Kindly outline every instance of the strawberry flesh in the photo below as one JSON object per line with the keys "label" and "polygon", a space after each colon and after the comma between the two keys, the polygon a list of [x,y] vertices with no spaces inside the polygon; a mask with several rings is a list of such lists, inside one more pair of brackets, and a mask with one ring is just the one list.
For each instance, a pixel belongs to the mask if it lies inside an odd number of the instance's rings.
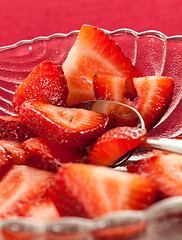
{"label": "strawberry flesh", "polygon": [[84,151],[80,151],[75,148],[68,147],[68,146],[64,144],[54,143],[43,138],[39,137],[40,138],[32,138],[25,141],[22,145],[22,146],[25,150],[26,151],[28,156],[26,160],[26,164],[40,169],[56,172],[59,167],[60,167],[62,163],[74,162],[78,162],[83,163],[86,154]]}
{"label": "strawberry flesh", "polygon": [[0,218],[4,218],[8,217],[10,213],[17,214],[16,210],[20,206],[22,206],[24,202],[34,201],[39,199],[46,194],[48,188],[54,176],[54,174],[50,172],[36,169],[31,167],[14,165],[7,171],[1,176],[0,187]]}
{"label": "strawberry flesh", "polygon": [[153,154],[152,154],[146,159],[140,160],[137,165],[137,170],[141,175],[145,176],[151,180],[158,194],[159,198],[163,198],[167,197],[178,196],[182,195],[182,182],[181,178],[182,170],[182,155],[160,151],[158,151]]}
{"label": "strawberry flesh", "polygon": [[20,109],[20,116],[23,123],[32,128],[34,132],[43,137],[54,142],[61,143],[66,143],[69,147],[73,147],[82,149],[95,141],[105,130],[108,121],[108,117],[104,114],[82,109],[57,107],[53,105],[34,100],[31,100],[23,103]]}
{"label": "strawberry flesh", "polygon": [[21,119],[19,117],[13,116],[0,116],[0,139],[11,140],[15,140],[21,142],[29,138],[37,136],[38,135],[34,134],[32,130],[22,123]]}
{"label": "strawberry flesh", "polygon": [[159,76],[147,76],[149,77],[134,78],[134,85],[136,89],[138,97],[139,97],[139,101],[136,108],[139,112],[143,118],[147,129],[150,130],[160,119],[168,107],[171,100],[171,98],[173,91],[174,80],[173,79],[169,77]]}
{"label": "strawberry flesh", "polygon": [[93,85],[94,83],[94,90],[96,98],[102,100],[110,100],[119,102],[123,103],[124,101],[124,96],[125,82],[125,78],[115,76],[105,75],[98,75],[94,76]]}
{"label": "strawberry flesh", "polygon": [[9,155],[4,147],[0,145],[0,177],[1,175],[3,172],[3,171],[7,169],[13,165],[13,160],[11,156]]}
{"label": "strawberry flesh", "polygon": [[0,146],[1,146],[5,149],[6,149],[7,152],[9,156],[13,159],[13,163],[16,164],[24,164],[26,163],[27,153],[22,147],[22,143],[18,142],[14,140],[0,140]]}
{"label": "strawberry flesh", "polygon": [[121,157],[125,155],[128,151],[132,150],[142,143],[145,139],[146,131],[145,129],[134,128],[128,127],[116,127],[118,128],[111,129],[99,137],[96,141],[91,147],[88,156],[88,162],[93,164],[100,165],[108,166],[110,164],[116,161]]}
{"label": "strawberry flesh", "polygon": [[106,167],[82,164],[75,164],[66,164],[60,167],[49,189],[49,193],[55,204],[61,216],[74,216],[90,218],[94,218],[113,211],[130,209],[137,210],[143,209],[153,203],[155,194],[150,180],[138,174],[131,174],[129,173],[116,171]]}
{"label": "strawberry flesh", "polygon": [[63,65],[63,70],[66,78],[68,82],[68,87],[69,91],[68,98],[67,102],[69,106],[76,104],[83,101],[95,99],[95,95],[93,89],[93,78],[95,74],[102,75],[108,75],[122,77],[126,78],[126,82],[125,95],[132,98],[137,95],[133,85],[133,77],[137,77],[141,76],[137,68],[133,66],[130,59],[126,57],[121,49],[111,36],[107,35],[100,29],[90,25],[83,25],[81,28],[77,38],[68,55]]}
{"label": "strawberry flesh", "polygon": [[18,87],[16,91],[13,100],[14,111],[18,112],[20,106],[24,101],[32,99],[36,99],[45,102],[60,106],[66,106],[66,102],[68,93],[67,82],[63,74],[63,72],[62,67],[57,65],[56,63],[49,61],[44,61],[38,65]]}

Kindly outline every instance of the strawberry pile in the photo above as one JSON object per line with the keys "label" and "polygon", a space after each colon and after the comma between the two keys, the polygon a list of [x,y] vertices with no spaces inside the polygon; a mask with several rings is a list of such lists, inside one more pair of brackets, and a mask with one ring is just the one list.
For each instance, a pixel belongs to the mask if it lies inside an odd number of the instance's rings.
{"label": "strawberry pile", "polygon": [[[134,210],[141,210],[154,203],[157,199],[177,195],[182,195],[182,184],[177,176],[181,174],[182,164],[182,156],[161,152],[153,152],[147,159],[138,162],[138,166],[128,166],[128,172],[117,171],[107,167],[111,163],[118,159],[129,151],[134,149],[145,140],[147,131],[157,123],[168,107],[173,93],[174,79],[164,76],[143,76],[112,38],[104,33],[101,29],[91,26],[83,25],[74,44],[62,66],[50,61],[45,61],[39,64],[18,87],[12,101],[16,117],[0,116],[0,218],[7,219],[22,216],[44,221],[57,219],[62,216],[76,216],[88,218],[94,218],[113,211],[129,209]],[[119,126],[109,129],[108,124],[110,119],[108,115],[80,108],[76,108],[76,104],[93,99],[111,100],[125,103],[136,108],[142,116],[146,125],[146,129],[126,126]]]}

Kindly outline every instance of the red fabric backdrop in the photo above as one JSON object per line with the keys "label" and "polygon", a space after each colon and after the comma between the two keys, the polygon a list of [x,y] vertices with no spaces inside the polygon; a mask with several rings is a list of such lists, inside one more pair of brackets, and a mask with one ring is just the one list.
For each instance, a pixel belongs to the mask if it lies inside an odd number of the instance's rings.
{"label": "red fabric backdrop", "polygon": [[11,44],[23,39],[31,39],[40,35],[47,36],[51,34],[59,32],[66,33],[72,30],[79,29],[83,23],[91,24],[100,27],[110,30],[114,30],[118,28],[130,28],[139,31],[155,29],[161,31],[167,35],[171,35],[182,34],[182,26],[181,22],[182,16],[182,4],[181,0],[101,0],[28,0],[0,0],[0,46],[3,46]]}

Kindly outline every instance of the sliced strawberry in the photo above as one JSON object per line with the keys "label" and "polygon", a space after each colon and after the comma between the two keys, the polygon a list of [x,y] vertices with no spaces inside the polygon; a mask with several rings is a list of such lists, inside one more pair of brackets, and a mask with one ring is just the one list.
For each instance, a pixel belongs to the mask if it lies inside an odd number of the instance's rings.
{"label": "sliced strawberry", "polygon": [[141,160],[137,163],[138,168],[138,172],[143,175],[150,179],[153,183],[160,197],[168,197],[173,196],[182,195],[182,181],[181,177],[182,171],[182,155],[157,151],[154,155],[150,155],[147,159]]}
{"label": "sliced strawberry", "polygon": [[19,141],[23,141],[29,138],[37,136],[37,135],[33,133],[31,129],[26,126],[27,125],[22,124],[21,120],[19,117],[11,116],[0,116],[0,139],[13,140]]}
{"label": "sliced strawberry", "polygon": [[137,91],[137,93],[139,97],[139,101],[137,106],[137,110],[139,111],[145,122],[146,126],[146,127],[149,131],[160,119],[168,107],[170,102],[173,91],[174,80],[173,79],[169,77],[159,76],[147,76],[149,77],[135,78],[134,80],[134,84]]}
{"label": "sliced strawberry", "polygon": [[94,144],[92,145],[88,155],[88,162],[94,164],[99,165],[103,165],[107,166],[112,163],[116,161],[121,157],[127,153],[129,151],[135,148],[144,141],[146,133],[145,129],[134,128],[128,127],[117,127],[106,132],[98,138]]}
{"label": "sliced strawberry", "polygon": [[[6,212],[6,215],[4,215],[4,218],[8,219],[13,218],[15,218],[19,216],[28,218],[39,221],[44,222],[48,221],[57,220],[60,216],[53,202],[49,196],[43,196],[43,197],[36,199],[30,201],[18,202],[16,209],[13,209],[13,211]],[[3,218],[3,214],[1,217]]]}
{"label": "sliced strawberry", "polygon": [[125,56],[119,45],[115,43],[111,36],[107,35],[100,29],[93,26],[83,25],[74,44],[69,53],[67,58],[63,64],[63,70],[65,74],[68,84],[69,93],[67,102],[69,106],[88,100],[94,99],[95,97],[93,89],[93,77],[95,74],[102,75],[110,75],[115,76],[122,77],[126,78],[126,89],[125,95],[128,97],[134,97],[136,94],[132,81],[133,77],[138,77],[142,75],[139,72],[132,64],[130,59]]}
{"label": "sliced strawberry", "polygon": [[139,118],[134,109],[132,109],[124,104],[120,103],[117,103],[117,105],[114,101],[104,100],[98,100],[94,101],[90,100],[92,101],[88,101],[74,105],[73,107],[78,108],[95,111],[95,112],[99,112],[104,113],[108,116],[109,120],[108,124],[107,125],[107,130],[115,127],[122,126],[137,127],[140,122]]}
{"label": "sliced strawberry", "polygon": [[52,105],[34,100],[32,100],[23,103],[20,109],[20,116],[23,123],[32,128],[34,132],[47,139],[60,143],[65,143],[70,146],[82,148],[90,144],[98,138],[105,130],[108,121],[108,117],[104,114],[82,109],[57,107]]}
{"label": "sliced strawberry", "polygon": [[49,189],[49,193],[55,204],[60,214],[64,216],[75,216],[93,218],[114,211],[125,209],[133,209],[137,210],[145,208],[152,203],[153,203],[155,194],[150,180],[138,174],[132,174],[124,172],[121,172],[105,167],[83,164],[75,164],[66,164],[60,167]]}
{"label": "sliced strawberry", "polygon": [[64,144],[54,143],[43,138],[39,137],[40,138],[32,138],[25,141],[22,145],[22,146],[26,151],[27,152],[29,157],[27,157],[26,162],[27,165],[42,169],[44,170],[57,171],[58,167],[61,166],[61,163],[75,162],[84,162],[84,158],[86,153],[84,151],[80,151],[75,148],[68,147],[68,146]]}
{"label": "sliced strawberry", "polygon": [[7,213],[7,217],[11,211],[11,213],[15,212],[19,205],[21,205],[22,207],[23,202],[30,202],[34,200],[39,199],[40,199],[42,195],[43,197],[47,191],[48,186],[49,187],[53,177],[54,177],[54,174],[50,172],[36,169],[31,167],[14,165],[14,166],[9,169],[1,178],[0,185],[0,217],[6,218]]}
{"label": "sliced strawberry", "polygon": [[25,164],[26,160],[28,154],[27,153],[22,147],[22,143],[20,143],[14,140],[0,140],[0,146],[1,146],[6,149],[7,153],[12,157],[14,165],[15,164]]}
{"label": "sliced strawberry", "polygon": [[120,77],[116,76],[104,75],[95,75],[93,80],[94,88],[95,95],[97,99],[106,100],[110,100],[119,102],[123,103],[124,101],[124,94],[125,82],[125,78]]}
{"label": "sliced strawberry", "polygon": [[2,172],[8,168],[13,165],[13,160],[11,156],[9,155],[4,147],[0,145],[0,174],[1,176]]}
{"label": "sliced strawberry", "polygon": [[44,61],[37,66],[28,76],[18,87],[15,93],[13,100],[13,105],[16,112],[20,111],[19,110],[20,105],[25,101],[31,99],[35,99],[56,105],[62,106],[66,106],[66,102],[68,93],[67,82],[63,74],[63,72],[62,67],[57,65],[56,63],[48,61]]}

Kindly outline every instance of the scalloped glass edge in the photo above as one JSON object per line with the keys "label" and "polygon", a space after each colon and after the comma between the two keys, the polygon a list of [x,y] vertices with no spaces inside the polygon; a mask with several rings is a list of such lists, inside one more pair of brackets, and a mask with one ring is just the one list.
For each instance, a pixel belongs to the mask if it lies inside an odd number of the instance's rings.
{"label": "scalloped glass edge", "polygon": [[[105,33],[110,35],[122,33],[129,33],[137,37],[148,35],[151,35],[159,37],[164,40],[182,40],[182,35],[178,35],[168,36],[163,33],[159,31],[154,30],[150,30],[139,32],[133,30],[128,28],[125,28],[117,29],[113,31],[111,31],[104,29],[101,28]],[[19,45],[28,43],[32,43],[36,41],[43,40],[48,40],[52,38],[61,37],[68,37],[79,33],[79,30],[74,30],[68,33],[57,33],[47,36],[42,36],[36,37],[30,40],[23,40],[19,41],[14,44],[9,45],[1,47],[0,46],[0,51],[18,47]]]}
{"label": "scalloped glass edge", "polygon": [[[125,225],[140,222],[149,222],[156,219],[159,219],[169,214],[175,215],[182,212],[182,196],[177,197],[173,197],[162,200],[156,203],[144,210],[138,211],[130,210],[126,210],[118,211],[107,214],[95,219],[87,219],[76,217],[61,217],[59,220],[47,222],[38,222],[34,220],[20,217],[15,219],[9,220],[0,220],[0,230],[6,228],[10,229],[13,231],[26,231],[24,232],[39,234],[49,232],[60,234],[80,233],[85,232],[90,232],[102,229],[106,229],[110,227],[125,226]],[[141,32],[137,32],[131,29],[126,28],[123,28],[112,31],[101,29],[107,34],[112,35],[116,35],[122,33],[128,33],[132,35],[137,38],[143,36],[155,36],[161,39],[165,42],[166,40],[177,41],[182,41],[182,35],[178,35],[168,36],[159,31],[153,30],[149,30]],[[6,50],[14,48],[24,44],[30,44],[40,40],[48,40],[59,37],[62,38],[66,38],[78,34],[79,30],[75,30],[66,34],[62,33],[56,33],[49,36],[42,36],[36,37],[30,40],[21,40],[14,44],[6,46],[0,47],[0,52]],[[166,54],[166,49],[164,49],[164,59]]]}

